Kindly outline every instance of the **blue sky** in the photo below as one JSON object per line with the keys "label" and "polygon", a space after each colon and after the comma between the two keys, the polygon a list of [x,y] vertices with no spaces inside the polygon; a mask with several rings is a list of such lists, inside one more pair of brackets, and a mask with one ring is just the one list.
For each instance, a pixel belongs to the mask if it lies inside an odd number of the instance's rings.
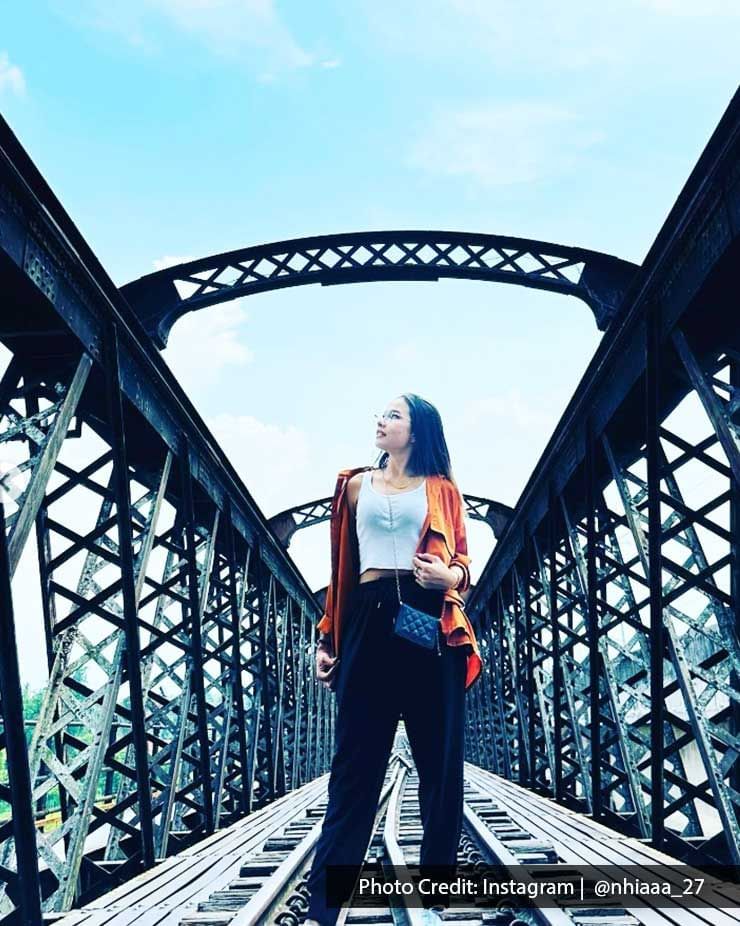
{"label": "blue sky", "polygon": [[[736,87],[740,6],[730,0],[637,0],[516,4],[479,0],[415,0],[300,3],[268,0],[133,0],[117,5],[101,0],[41,0],[5,10],[0,38],[0,108],[115,281],[121,284],[167,263],[281,238],[363,229],[422,228],[502,233],[590,247],[640,263]],[[601,337],[587,308],[576,300],[505,286],[449,281],[301,288],[265,295],[188,316],[175,327],[165,356],[267,514],[331,492],[338,468],[370,462],[373,455],[372,413],[401,391],[417,391],[439,406],[462,490],[514,503]],[[326,583],[329,537],[321,528],[299,534],[292,552],[314,588]],[[475,578],[492,547],[485,527],[469,526]]]}

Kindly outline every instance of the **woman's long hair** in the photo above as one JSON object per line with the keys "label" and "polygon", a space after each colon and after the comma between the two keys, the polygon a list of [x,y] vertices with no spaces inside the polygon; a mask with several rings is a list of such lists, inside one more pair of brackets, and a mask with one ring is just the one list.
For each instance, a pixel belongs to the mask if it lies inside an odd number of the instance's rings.
{"label": "woman's long hair", "polygon": [[[410,431],[414,441],[407,466],[408,475],[419,476],[441,475],[454,482],[451,469],[450,457],[444,434],[441,417],[436,407],[426,400],[413,393],[406,393],[401,396],[406,402],[410,415]],[[387,465],[389,454],[383,450],[376,464],[379,468],[383,468]]]}

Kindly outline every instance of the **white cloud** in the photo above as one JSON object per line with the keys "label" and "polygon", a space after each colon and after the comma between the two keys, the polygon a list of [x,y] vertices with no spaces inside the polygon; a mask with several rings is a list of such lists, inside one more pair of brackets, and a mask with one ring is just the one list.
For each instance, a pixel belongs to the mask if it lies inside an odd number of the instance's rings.
{"label": "white cloud", "polygon": [[12,64],[6,52],[0,52],[0,93],[7,90],[16,95],[20,96],[24,94],[26,89],[25,79],[22,70],[16,65]]}
{"label": "white cloud", "polygon": [[313,477],[310,465],[311,451],[309,437],[306,431],[292,425],[284,427],[264,422],[253,416],[223,413],[208,418],[207,423],[226,455],[245,483],[263,512],[269,517],[290,506],[311,500]]}
{"label": "white cloud", "polygon": [[192,396],[201,395],[203,389],[217,382],[226,368],[239,368],[253,361],[253,353],[240,339],[240,329],[247,320],[247,313],[238,302],[231,302],[187,314],[175,323],[169,338],[164,358],[187,393]]}
{"label": "white cloud", "polygon": [[[461,87],[486,86],[507,95],[515,80],[529,85],[534,78],[581,75],[583,79],[578,90],[587,95],[602,88],[599,103],[608,109],[612,102],[602,89],[610,82],[621,100],[662,85],[675,92],[676,78],[696,83],[698,74],[705,79],[707,70],[736,75],[736,37],[731,29],[723,29],[721,20],[733,20],[740,15],[740,5],[734,0],[629,0],[618,3],[594,3],[590,0],[571,0],[567,4],[538,0],[517,4],[494,0],[406,0],[402,4],[385,0],[361,0],[362,28],[383,47],[408,63],[422,61],[439,73],[449,68]],[[685,67],[687,53],[696,66],[692,70]],[[449,82],[450,92],[458,85],[454,80]],[[695,31],[701,19],[702,34]]]}
{"label": "white cloud", "polygon": [[527,402],[517,387],[500,394],[488,396],[480,396],[472,399],[467,403],[464,416],[472,425],[495,420],[500,423],[505,422],[513,429],[529,433],[553,428],[555,424],[550,409],[544,407],[539,403]]}
{"label": "white cloud", "polygon": [[90,27],[120,34],[132,45],[152,51],[166,45],[173,28],[193,38],[214,54],[242,61],[263,77],[315,64],[314,57],[301,46],[279,15],[274,0],[131,0],[126,4],[113,7],[105,0],[83,0],[73,15]]}
{"label": "white cloud", "polygon": [[267,53],[274,66],[291,68],[307,66],[313,62],[311,56],[301,48],[279,16],[272,0],[148,0],[150,5],[168,17],[181,29],[195,34],[215,51],[232,54],[245,46],[258,48]]}
{"label": "white cloud", "polygon": [[439,111],[426,125],[408,155],[408,164],[434,175],[465,176],[487,186],[503,186],[537,181],[573,168],[581,162],[588,150],[602,139],[601,133],[583,125],[575,114],[564,108],[536,102],[494,103],[464,108],[457,111]]}
{"label": "white cloud", "polygon": [[468,399],[458,419],[451,419],[449,428],[449,443],[466,447],[456,466],[456,474],[465,491],[489,496],[510,506],[514,506],[557,424],[568,397],[567,388],[560,386],[545,394],[525,394],[516,386],[496,394],[481,395]]}
{"label": "white cloud", "polygon": [[528,74],[558,71],[573,72],[595,64],[602,65],[618,59],[619,51],[614,42],[615,34],[626,34],[635,24],[626,22],[621,8],[611,12],[605,5],[579,0],[558,4],[537,0],[524,4],[503,3],[499,0],[407,0],[403,4],[364,0],[362,5],[367,29],[388,48],[403,55],[424,58],[438,66],[445,62],[465,62],[466,74],[486,61],[486,71],[500,74],[510,69]]}

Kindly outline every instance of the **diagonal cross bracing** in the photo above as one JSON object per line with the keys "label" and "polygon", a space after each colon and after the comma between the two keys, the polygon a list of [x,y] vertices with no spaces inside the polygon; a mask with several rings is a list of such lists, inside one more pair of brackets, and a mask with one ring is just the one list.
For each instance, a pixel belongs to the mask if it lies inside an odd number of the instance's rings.
{"label": "diagonal cross bracing", "polygon": [[586,249],[500,235],[415,230],[347,233],[269,243],[202,258],[149,274],[125,285],[121,290],[159,347],[165,348],[172,325],[185,313],[237,298],[287,287],[317,283],[324,285],[391,280],[438,280],[444,278],[470,279],[516,284],[574,296],[590,306],[600,330],[605,330],[618,308],[636,272],[637,266],[612,256]]}

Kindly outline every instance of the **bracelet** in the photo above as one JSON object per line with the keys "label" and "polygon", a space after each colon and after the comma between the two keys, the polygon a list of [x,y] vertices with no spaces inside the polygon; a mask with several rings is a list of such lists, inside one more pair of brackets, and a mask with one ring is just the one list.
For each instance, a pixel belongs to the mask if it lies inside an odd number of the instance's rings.
{"label": "bracelet", "polygon": [[451,585],[451,590],[456,590],[462,583],[464,579],[465,575],[463,567],[456,563],[447,568],[451,569],[456,568],[459,570],[457,582],[452,586]]}

